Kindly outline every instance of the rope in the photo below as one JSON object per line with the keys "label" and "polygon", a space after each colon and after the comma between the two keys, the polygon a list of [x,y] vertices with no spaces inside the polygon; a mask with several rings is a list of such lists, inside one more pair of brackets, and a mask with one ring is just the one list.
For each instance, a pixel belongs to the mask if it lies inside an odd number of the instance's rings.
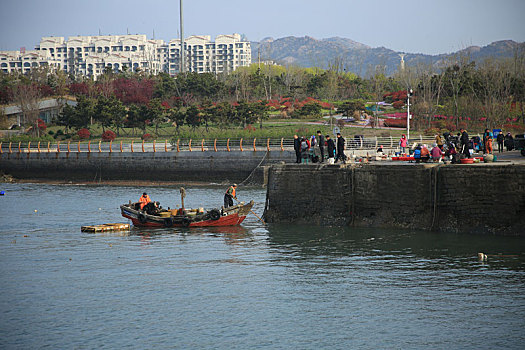
{"label": "rope", "polygon": [[438,173],[440,165],[438,165],[432,169],[432,173],[430,174],[434,173],[434,177],[433,196],[433,209],[432,216],[431,231],[434,227],[435,221],[435,219],[437,215],[437,191],[438,177]]}
{"label": "rope", "polygon": [[250,179],[256,170],[263,162],[268,154],[268,149],[265,154],[259,163],[252,171],[248,176],[248,177],[241,182],[240,181],[240,185],[242,185],[249,179]]}

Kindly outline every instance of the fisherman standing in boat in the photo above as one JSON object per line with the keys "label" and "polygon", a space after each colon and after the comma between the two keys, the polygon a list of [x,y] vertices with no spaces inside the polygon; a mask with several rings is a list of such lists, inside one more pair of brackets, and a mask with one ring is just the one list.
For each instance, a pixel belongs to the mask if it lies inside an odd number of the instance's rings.
{"label": "fisherman standing in boat", "polygon": [[233,199],[236,199],[237,201],[236,192],[237,184],[233,184],[233,185],[229,187],[224,196],[224,208],[229,208],[227,207],[233,206]]}

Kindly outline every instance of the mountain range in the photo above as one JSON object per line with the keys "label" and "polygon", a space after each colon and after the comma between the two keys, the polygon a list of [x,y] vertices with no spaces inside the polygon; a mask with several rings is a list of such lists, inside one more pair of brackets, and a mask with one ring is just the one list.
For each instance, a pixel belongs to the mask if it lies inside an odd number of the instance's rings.
{"label": "mountain range", "polygon": [[525,46],[525,43],[520,43],[510,40],[497,41],[483,47],[471,46],[457,52],[437,55],[430,55],[419,53],[411,53],[399,52],[383,47],[374,48],[347,38],[334,37],[320,40],[308,36],[302,37],[289,36],[277,39],[265,38],[258,42],[251,42],[252,54],[252,62],[265,61],[270,60],[282,65],[295,65],[303,67],[317,67],[325,69],[336,64],[343,69],[364,76],[373,71],[376,66],[385,66],[385,74],[392,74],[397,70],[400,64],[400,54],[404,54],[405,66],[413,66],[421,62],[427,64],[437,64],[454,55],[466,55],[475,60],[481,60],[488,57],[513,57],[518,46]]}

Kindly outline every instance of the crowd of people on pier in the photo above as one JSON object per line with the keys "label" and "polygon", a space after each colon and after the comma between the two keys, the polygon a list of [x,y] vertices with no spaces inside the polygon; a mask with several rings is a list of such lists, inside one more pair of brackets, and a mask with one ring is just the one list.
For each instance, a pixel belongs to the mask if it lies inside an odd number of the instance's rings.
{"label": "crowd of people on pier", "polygon": [[[509,131],[506,135],[500,131],[496,136],[488,129],[485,130],[482,137],[477,136],[470,138],[466,129],[460,129],[460,131],[455,137],[447,132],[442,135],[435,135],[435,141],[431,146],[421,143],[414,143],[411,147],[407,135],[402,135],[399,140],[398,147],[400,155],[412,155],[417,163],[422,162],[446,162],[457,163],[462,158],[472,158],[474,152],[483,152],[483,154],[493,154],[494,150],[493,142],[497,142],[498,152],[504,152],[504,147],[509,151],[514,150],[514,139]],[[326,161],[329,165],[339,162],[346,163],[345,146],[345,140],[340,133],[336,133],[336,142],[331,139],[330,135],[323,135],[319,130],[316,135],[312,135],[309,137],[294,135],[294,148],[296,156],[296,163],[322,163]],[[377,150],[377,155],[384,155],[384,151],[381,145]]]}
{"label": "crowd of people on pier", "polygon": [[322,135],[321,131],[317,131],[317,136],[313,135],[309,137],[294,135],[294,148],[296,155],[296,163],[322,163],[326,160],[328,164],[334,164],[340,161],[346,164],[346,155],[344,154],[345,146],[345,140],[340,133],[336,133],[336,143],[331,139],[330,135]]}
{"label": "crowd of people on pier", "polygon": [[[474,152],[481,152],[484,154],[494,154],[493,144],[495,138],[498,145],[498,152],[504,152],[504,145],[510,152],[514,147],[514,139],[509,131],[505,136],[503,132],[499,132],[496,137],[489,129],[485,129],[481,140],[478,135],[471,139],[468,134],[466,129],[460,129],[460,132],[455,137],[447,132],[442,135],[436,135],[435,140],[431,148],[424,144],[414,144],[411,152],[416,162],[426,162],[430,161],[437,162],[441,161],[446,162],[456,163],[462,158],[472,158]],[[407,140],[404,134],[399,141],[400,154],[406,154],[406,150]]]}

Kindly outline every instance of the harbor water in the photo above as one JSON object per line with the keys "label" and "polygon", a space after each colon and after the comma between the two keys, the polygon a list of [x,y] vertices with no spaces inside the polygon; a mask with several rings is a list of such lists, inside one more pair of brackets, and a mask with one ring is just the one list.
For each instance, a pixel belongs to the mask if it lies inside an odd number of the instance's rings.
{"label": "harbor water", "polygon": [[[81,233],[80,226],[128,221],[120,216],[119,205],[138,198],[144,190],[164,207],[175,208],[180,202],[179,187],[153,187],[26,184],[1,184],[5,195],[0,197],[0,349],[91,349],[95,348],[166,349],[376,349],[380,348],[411,349],[431,348],[484,349],[494,348],[521,349],[525,348],[525,240],[514,237],[451,234],[417,231],[283,225],[264,225],[251,214],[240,227],[181,229],[150,229],[132,228],[129,232]],[[185,207],[220,207],[226,186],[186,187]],[[237,192],[240,200],[257,202],[254,211],[261,217],[265,199],[265,189],[240,187]],[[318,200],[320,205],[330,205],[328,198],[311,193],[304,200]],[[477,252],[488,254],[487,262],[479,262]]]}

